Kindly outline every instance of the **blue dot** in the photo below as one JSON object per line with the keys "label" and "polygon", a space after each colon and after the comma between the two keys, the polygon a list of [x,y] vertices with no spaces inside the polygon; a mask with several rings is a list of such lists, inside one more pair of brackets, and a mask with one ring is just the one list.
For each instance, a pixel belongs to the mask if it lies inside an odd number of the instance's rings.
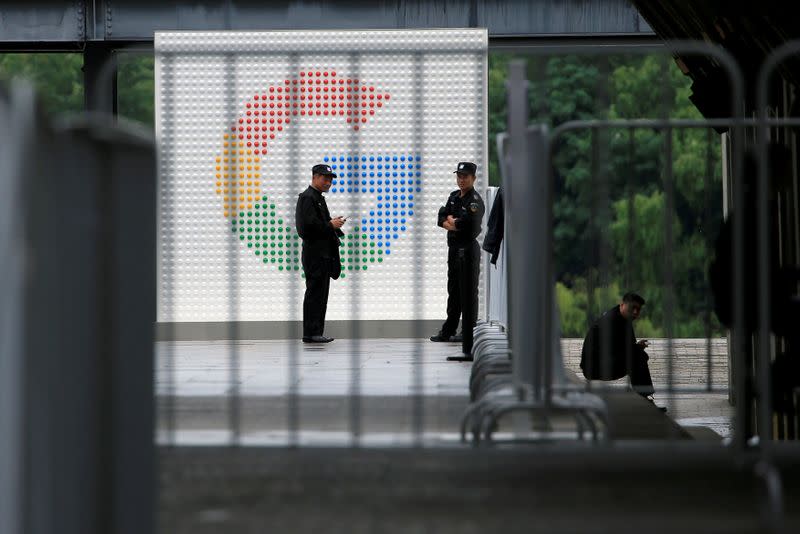
{"label": "blue dot", "polygon": [[367,175],[367,173],[366,172],[362,172],[361,176],[364,177],[368,176]]}
{"label": "blue dot", "polygon": [[366,156],[362,156],[361,161],[364,162],[367,160]]}
{"label": "blue dot", "polygon": [[401,200],[405,200],[406,198],[406,196],[405,195],[401,195],[400,198]]}
{"label": "blue dot", "polygon": [[[379,195],[377,198],[379,201],[382,200],[382,196]],[[382,207],[381,206],[379,203],[378,208]]]}
{"label": "blue dot", "polygon": [[395,234],[393,235],[394,239],[398,239],[399,235],[398,237],[398,234]]}
{"label": "blue dot", "polygon": [[[395,225],[392,229],[394,230],[392,231],[396,231],[394,232],[398,231],[398,227],[396,226]],[[397,236],[395,233],[395,238],[397,238]]]}
{"label": "blue dot", "polygon": [[377,159],[378,161],[382,161],[383,158],[380,156],[378,156]]}
{"label": "blue dot", "polygon": [[405,172],[401,172],[400,175],[402,177],[406,176],[405,175]]}
{"label": "blue dot", "polygon": [[401,187],[400,190],[400,192],[405,192],[406,190],[406,188],[405,187]]}
{"label": "blue dot", "polygon": [[[369,183],[371,185],[375,185],[375,181],[374,180],[370,180]],[[372,174],[371,175],[372,177]]]}
{"label": "blue dot", "polygon": [[[382,172],[379,171],[377,174],[378,177],[382,177]],[[380,184],[380,181],[379,182]]]}
{"label": "blue dot", "polygon": [[374,187],[370,187],[370,190],[369,188],[370,193],[374,193],[375,191]]}
{"label": "blue dot", "polygon": [[409,213],[408,211],[409,216],[413,216],[414,212],[413,214],[413,211],[409,210]]}
{"label": "blue dot", "polygon": [[375,160],[374,156],[371,155],[369,158],[370,161],[374,161]]}
{"label": "blue dot", "polygon": [[[347,156],[347,161],[350,162],[351,160],[351,156]],[[348,167],[349,169],[349,166]]]}
{"label": "blue dot", "polygon": [[[395,187],[391,190],[396,193],[398,190],[399,189]],[[396,199],[396,194],[395,197]]]}
{"label": "blue dot", "polygon": [[[397,177],[398,175],[398,173],[397,172],[393,172],[392,175],[393,177]],[[396,184],[396,181],[395,182]]]}
{"label": "blue dot", "polygon": [[382,242],[379,241],[377,244],[378,247],[382,247]]}
{"label": "blue dot", "polygon": [[421,192],[421,188],[419,187],[417,187],[416,190],[416,192]]}
{"label": "blue dot", "polygon": [[375,238],[374,234],[372,234],[368,237],[372,240],[376,239]]}
{"label": "blue dot", "polygon": [[374,226],[370,226],[369,230],[372,232],[374,232],[375,231],[375,227]]}
{"label": "blue dot", "polygon": [[332,193],[336,193],[336,188],[332,188],[331,191]]}
{"label": "blue dot", "polygon": [[337,168],[335,164],[331,165],[332,170],[333,169],[336,169]]}
{"label": "blue dot", "polygon": [[347,191],[348,193],[352,192],[352,188],[348,188]]}
{"label": "blue dot", "polygon": [[396,157],[395,155],[392,159],[393,161],[397,161],[398,159],[397,155]]}
{"label": "blue dot", "polygon": [[392,204],[392,207],[397,208],[398,206],[398,205],[396,202]]}
{"label": "blue dot", "polygon": [[406,231],[406,227],[405,226],[401,226],[401,231],[405,232]]}
{"label": "blue dot", "polygon": [[405,164],[401,164],[400,167],[401,169],[405,169],[406,167],[406,165]]}
{"label": "blue dot", "polygon": [[370,216],[374,216],[375,214],[374,210],[371,210],[370,212]]}
{"label": "blue dot", "polygon": [[393,215],[397,215],[397,211],[393,211]]}
{"label": "blue dot", "polygon": [[417,155],[419,156],[416,156],[416,161],[421,161],[421,156]]}
{"label": "blue dot", "polygon": [[397,164],[393,164],[392,167],[393,169],[397,169],[398,167],[398,165]]}
{"label": "blue dot", "polygon": [[[416,172],[416,176],[419,177],[421,176],[421,172],[417,171],[419,172]],[[420,182],[421,184],[421,181]]]}
{"label": "blue dot", "polygon": [[[380,208],[382,207],[382,204],[380,203],[378,203],[377,207]],[[379,197],[378,197],[379,199],[381,198]]]}
{"label": "blue dot", "polygon": [[324,159],[325,162],[328,162],[329,161],[329,157],[325,156]]}
{"label": "blue dot", "polygon": [[[406,223],[406,219],[405,218],[401,218],[400,222],[402,223],[400,224],[404,224]],[[404,212],[401,212],[401,215],[404,215]]]}
{"label": "blue dot", "polygon": [[391,252],[388,248],[388,244],[387,242],[387,247],[386,252],[385,250],[386,255],[390,255],[391,253]]}
{"label": "blue dot", "polygon": [[405,207],[405,203],[403,202],[401,205],[401,207],[405,208],[403,207]]}
{"label": "blue dot", "polygon": [[413,195],[408,195],[408,198],[409,200],[413,200],[414,196],[413,198]]}

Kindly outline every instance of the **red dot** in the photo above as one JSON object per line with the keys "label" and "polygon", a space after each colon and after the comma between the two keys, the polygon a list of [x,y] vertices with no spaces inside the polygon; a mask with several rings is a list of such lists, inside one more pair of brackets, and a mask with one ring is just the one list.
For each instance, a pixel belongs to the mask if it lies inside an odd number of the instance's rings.
{"label": "red dot", "polygon": [[326,101],[324,104],[323,102],[323,107],[327,108],[328,107],[328,103]]}
{"label": "red dot", "polygon": [[301,79],[300,82],[301,85],[305,85],[305,79]]}
{"label": "red dot", "polygon": [[343,79],[339,79],[339,84],[344,84],[345,82],[345,80]]}
{"label": "red dot", "polygon": [[235,131],[234,132],[236,131],[236,127],[231,127],[231,131]]}
{"label": "red dot", "polygon": [[317,110],[316,113],[317,116],[320,116],[321,115],[321,111],[319,110]]}
{"label": "red dot", "polygon": [[390,95],[388,94],[386,94],[385,97],[386,100],[389,100],[390,99]]}
{"label": "red dot", "polygon": [[237,121],[241,124],[243,123],[243,118],[241,118]]}
{"label": "red dot", "polygon": [[330,75],[332,76],[336,76],[336,72],[335,71],[331,71]]}
{"label": "red dot", "polygon": [[293,85],[297,85],[297,79],[293,79],[292,81]]}
{"label": "red dot", "polygon": [[344,107],[344,103],[342,102],[340,102],[339,105],[340,108]]}
{"label": "red dot", "polygon": [[374,110],[370,110],[370,115],[374,115],[375,111],[374,113]]}
{"label": "red dot", "polygon": [[258,155],[260,151],[257,149],[255,149],[254,152],[254,154]]}
{"label": "red dot", "polygon": [[378,100],[381,100],[383,96],[380,94],[378,94],[377,97]]}
{"label": "red dot", "polygon": [[321,99],[321,95],[316,95],[316,99],[319,100]]}
{"label": "red dot", "polygon": [[278,131],[282,131],[283,129],[283,127],[282,126],[278,126]]}
{"label": "red dot", "polygon": [[293,111],[293,115],[297,116],[296,115],[298,114],[297,110],[295,110]]}
{"label": "red dot", "polygon": [[274,132],[275,131],[275,127],[274,126],[270,126],[269,128],[270,132]]}
{"label": "red dot", "polygon": [[382,107],[382,103],[380,102],[378,102],[377,105],[378,107]]}
{"label": "red dot", "polygon": [[274,134],[270,134],[270,139],[274,139],[275,138]]}
{"label": "red dot", "polygon": [[366,123],[367,119],[365,118],[363,118],[361,119],[362,123]]}
{"label": "red dot", "polygon": [[285,79],[285,84],[290,84],[290,80],[289,79]]}
{"label": "red dot", "polygon": [[328,76],[328,72],[326,70],[323,74],[324,76]]}
{"label": "red dot", "polygon": [[370,86],[369,89],[370,92],[373,92],[374,91],[374,87],[372,86]]}
{"label": "red dot", "polygon": [[305,72],[302,71],[299,73],[301,77],[305,76]]}
{"label": "red dot", "polygon": [[274,124],[275,123],[275,119],[274,118],[270,118],[272,119],[269,119],[270,124]]}
{"label": "red dot", "polygon": [[370,102],[370,105],[369,103],[370,108],[374,108],[375,104],[374,102]]}
{"label": "red dot", "polygon": [[359,80],[358,79],[354,79],[353,82],[354,84],[358,84],[359,82]]}
{"label": "red dot", "polygon": [[248,147],[251,147],[252,145],[252,143],[248,141],[247,144]]}
{"label": "red dot", "polygon": [[[251,126],[247,126],[246,129],[247,131],[251,131],[252,129],[252,127]],[[248,120],[248,124],[250,121],[251,120]]]}
{"label": "red dot", "polygon": [[355,125],[354,128],[354,130],[358,131],[359,130],[359,126],[357,125]]}
{"label": "red dot", "polygon": [[352,120],[349,116],[346,120],[347,123],[351,123],[352,121]]}
{"label": "red dot", "polygon": [[270,87],[269,90],[270,92],[274,92],[274,87]]}
{"label": "red dot", "polygon": [[317,76],[319,77],[321,73],[318,71],[316,72],[316,76]]}
{"label": "red dot", "polygon": [[251,103],[248,102],[246,105],[247,108],[250,108],[251,107]]}
{"label": "red dot", "polygon": [[326,87],[324,87],[323,90],[323,92],[327,93],[328,92],[328,88]]}
{"label": "red dot", "polygon": [[328,80],[326,78],[323,82],[324,85],[327,85],[328,84]]}
{"label": "red dot", "polygon": [[366,115],[367,111],[366,113],[366,110],[362,110],[361,113],[362,115]]}
{"label": "red dot", "polygon": [[251,115],[251,111],[249,109],[246,113],[247,116],[250,116]]}
{"label": "red dot", "polygon": [[259,95],[256,94],[254,97],[255,100],[258,100],[259,99]]}
{"label": "red dot", "polygon": [[352,80],[348,78],[347,80],[347,84],[353,83],[352,82]]}
{"label": "red dot", "polygon": [[[286,118],[285,121],[288,125],[290,123],[290,119],[288,118]],[[296,116],[296,111],[294,113]]]}
{"label": "red dot", "polygon": [[240,140],[243,140],[244,138],[245,137],[241,134],[238,136]]}

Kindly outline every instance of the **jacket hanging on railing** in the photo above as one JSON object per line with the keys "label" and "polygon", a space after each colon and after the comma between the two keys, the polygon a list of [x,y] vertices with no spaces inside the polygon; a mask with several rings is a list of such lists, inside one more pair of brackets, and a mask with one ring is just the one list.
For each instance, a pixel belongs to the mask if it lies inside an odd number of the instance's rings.
{"label": "jacket hanging on railing", "polygon": [[491,263],[495,265],[500,253],[502,241],[504,236],[504,212],[502,194],[502,186],[500,186],[494,199],[487,226],[487,232],[483,242],[482,248],[491,254]]}

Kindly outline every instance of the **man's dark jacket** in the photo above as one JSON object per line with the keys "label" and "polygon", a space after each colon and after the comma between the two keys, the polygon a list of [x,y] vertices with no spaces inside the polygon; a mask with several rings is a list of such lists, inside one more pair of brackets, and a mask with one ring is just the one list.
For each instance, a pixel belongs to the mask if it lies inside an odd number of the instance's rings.
{"label": "man's dark jacket", "polygon": [[302,263],[306,277],[312,278],[316,277],[329,276],[333,279],[339,279],[341,268],[339,248],[339,238],[345,234],[330,224],[331,218],[324,198],[321,192],[309,186],[306,190],[299,195],[296,207],[295,222],[298,233],[303,240]]}
{"label": "man's dark jacket", "polygon": [[504,235],[504,210],[502,194],[502,185],[498,190],[491,209],[487,225],[487,231],[481,248],[491,254],[490,262],[495,265],[499,256]]}
{"label": "man's dark jacket", "polygon": [[596,320],[585,337],[582,349],[580,366],[586,378],[592,380],[615,380],[624,377],[628,372],[628,358],[636,356],[643,349],[637,345],[631,321],[627,320],[621,313],[618,305],[605,312]]}

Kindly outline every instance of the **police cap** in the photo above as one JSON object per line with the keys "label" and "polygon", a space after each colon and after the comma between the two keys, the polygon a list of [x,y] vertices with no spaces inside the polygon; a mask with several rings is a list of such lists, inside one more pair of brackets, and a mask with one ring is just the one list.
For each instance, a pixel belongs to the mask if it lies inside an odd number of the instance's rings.
{"label": "police cap", "polygon": [[475,175],[476,173],[477,167],[474,163],[470,162],[459,162],[456,170],[454,173]]}
{"label": "police cap", "polygon": [[312,169],[312,174],[329,175],[334,178],[338,176],[332,171],[332,169],[328,164],[316,164]]}

